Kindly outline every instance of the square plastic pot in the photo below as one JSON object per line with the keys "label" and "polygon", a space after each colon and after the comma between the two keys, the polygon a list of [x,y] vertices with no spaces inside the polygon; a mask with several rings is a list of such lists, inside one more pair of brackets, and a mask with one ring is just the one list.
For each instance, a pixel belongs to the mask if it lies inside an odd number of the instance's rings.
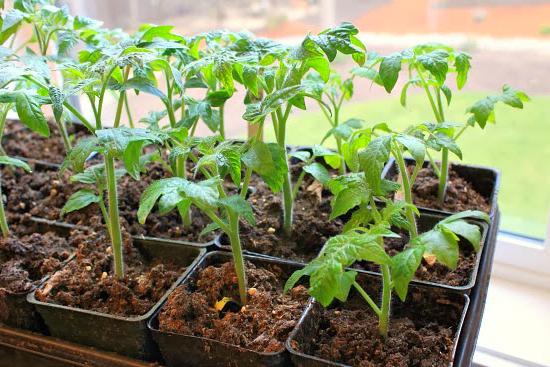
{"label": "square plastic pot", "polygon": [[[27,302],[27,296],[37,288],[34,286],[30,291],[17,293],[7,292],[4,299],[7,314],[0,318],[0,322],[10,327],[28,330],[45,334],[47,330],[42,319],[33,305]],[[28,222],[29,228],[29,232],[43,233],[52,231],[62,236],[69,236],[69,232],[76,227],[71,225],[53,222],[37,218],[31,218]],[[46,276],[35,282],[39,286],[49,277]],[[68,258],[67,263],[71,259],[73,255]]]}
{"label": "square plastic pot", "polygon": [[[149,322],[149,327],[155,340],[159,346],[162,356],[167,366],[193,366],[197,367],[230,366],[288,366],[290,362],[288,353],[284,348],[280,352],[270,353],[263,353],[211,339],[202,337],[167,332],[159,330],[158,315],[163,307],[161,307]],[[195,269],[181,284],[185,285],[197,277],[198,271],[210,265],[224,263],[233,259],[231,253],[219,251],[215,251],[207,254]],[[295,270],[299,269],[302,265],[294,262],[249,255],[245,255],[245,259],[256,264],[275,264],[279,266],[290,274]]]}
{"label": "square plastic pot", "polygon": [[147,328],[147,321],[151,316],[162,304],[176,285],[190,273],[207,251],[203,248],[192,246],[176,245],[156,241],[142,240],[134,240],[134,244],[146,258],[159,258],[173,261],[182,266],[186,266],[186,270],[145,315],[126,317],[38,301],[35,297],[35,291],[28,295],[28,301],[35,306],[37,310],[44,320],[52,336],[79,344],[117,353],[130,357],[147,360],[155,360],[158,356],[158,351]]}
{"label": "square plastic pot", "polygon": [[[330,366],[349,367],[348,365],[324,359],[311,355],[305,351],[311,345],[311,341],[314,340],[321,325],[323,310],[322,306],[312,299],[302,315],[298,323],[287,340],[286,347],[290,354],[293,365],[301,367],[323,367]],[[439,289],[428,286],[410,284],[409,291],[406,302],[403,304],[396,298],[394,293],[392,316],[395,317],[400,315],[400,309],[413,307],[417,304],[414,300],[413,292],[436,303],[436,299],[445,299],[461,305],[462,309],[457,313],[454,328],[454,335],[453,348],[451,354],[453,361],[457,352],[460,336],[469,303],[469,299],[467,295],[461,294],[444,289]],[[360,274],[357,279],[369,288],[373,284],[380,284],[380,277],[367,274]],[[359,297],[353,289],[349,297],[348,302],[355,297]],[[366,310],[369,306],[362,299],[358,302],[363,302]],[[297,345],[302,346],[299,351],[294,347]],[[441,303],[440,307],[452,307]],[[452,361],[449,366],[458,366]],[[341,307],[345,308],[347,304],[342,304]]]}
{"label": "square plastic pot", "polygon": [[[493,218],[497,209],[498,194],[500,186],[501,175],[499,171],[493,168],[475,165],[471,165],[451,163],[452,169],[459,174],[459,176],[470,182],[476,191],[489,200],[490,209],[489,216]],[[398,174],[398,167],[394,158],[391,158],[384,168],[382,174],[383,178],[390,180]],[[425,207],[418,206],[419,209],[445,215],[450,215],[456,213],[448,211]],[[407,165],[415,163],[413,159],[405,158]],[[423,167],[429,166],[429,161],[425,161]]]}

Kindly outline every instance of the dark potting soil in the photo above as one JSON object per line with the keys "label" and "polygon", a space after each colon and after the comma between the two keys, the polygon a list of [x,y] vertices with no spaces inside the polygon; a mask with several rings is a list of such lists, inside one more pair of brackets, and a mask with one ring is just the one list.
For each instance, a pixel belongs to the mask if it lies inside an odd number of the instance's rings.
{"label": "dark potting soil", "polygon": [[[56,163],[62,163],[66,155],[64,144],[56,124],[49,122],[50,132],[50,137],[46,138],[26,128],[16,131],[9,135],[5,135],[3,140],[2,145],[8,155],[40,160]],[[75,133],[75,129],[74,125],[68,124],[67,129],[73,144],[79,139],[89,135],[89,133],[81,130]]]}
{"label": "dark potting soil", "polygon": [[[449,176],[444,204],[441,204],[438,199],[438,187],[439,181],[431,167],[422,168],[419,172],[412,189],[413,193],[413,200],[415,205],[429,208],[454,212],[458,212],[468,210],[480,210],[489,213],[490,209],[489,198],[485,197],[474,189],[472,184],[462,177],[453,169],[452,163],[449,169]],[[406,167],[411,175],[414,166],[412,163]],[[394,176],[394,180],[398,177]]]}
{"label": "dark potting soil", "polygon": [[[415,279],[452,286],[464,286],[470,281],[476,262],[476,253],[469,242],[462,240],[459,243],[459,257],[456,270],[452,270],[439,262],[428,262],[424,259],[415,274]],[[384,242],[386,251],[390,256],[394,256],[403,250],[408,241],[408,236],[400,232],[401,238],[385,238]],[[373,263],[363,261],[353,265],[353,267],[360,269],[378,272],[380,271],[379,266]]]}
{"label": "dark potting soil", "polygon": [[[7,213],[27,214],[52,220],[60,220],[60,211],[70,196],[78,190],[88,186],[76,183],[70,183],[70,172],[65,172],[60,175],[56,169],[34,169],[32,173],[28,173],[21,169],[15,169],[6,166],[2,170],[2,189],[7,198]],[[181,219],[176,210],[164,215],[159,215],[155,207],[144,225],[139,224],[137,217],[137,211],[141,194],[152,181],[169,176],[160,163],[153,163],[148,166],[147,172],[137,181],[126,175],[118,181],[119,203],[119,209],[122,223],[132,235],[142,235],[191,241],[208,241],[213,239],[214,235],[210,234],[199,239],[199,235],[203,228],[210,223],[209,219],[196,210],[192,208],[192,224],[190,229],[183,228]],[[62,220],[69,223],[93,227],[102,226],[103,220],[99,208],[95,203],[86,208],[67,214]]]}
{"label": "dark potting soil", "polygon": [[198,276],[191,284],[179,286],[169,297],[159,316],[159,326],[161,331],[204,337],[239,346],[259,352],[278,352],[284,349],[285,340],[294,327],[308,300],[307,289],[300,285],[283,295],[283,286],[288,275],[277,265],[259,266],[247,261],[246,265],[249,289],[247,305],[236,312],[229,311],[221,314],[213,306],[224,297],[239,299],[237,281],[233,263],[228,261],[220,265],[212,265],[200,270]]}
{"label": "dark potting soil", "polygon": [[121,316],[137,316],[142,315],[149,311],[152,307],[173,284],[186,268],[158,259],[146,260],[132,244],[130,236],[126,233],[124,237],[125,267],[125,275],[123,279],[117,279],[113,270],[113,258],[108,236],[104,232],[100,232],[77,237],[78,248],[75,259],[67,264],[63,269],[53,274],[43,287],[36,292],[36,298],[41,301]]}
{"label": "dark potting soil", "polygon": [[447,366],[451,359],[454,339],[463,306],[455,300],[430,296],[425,293],[410,292],[406,305],[394,300],[388,336],[385,341],[378,332],[378,318],[368,307],[365,301],[355,296],[344,305],[339,305],[327,310],[319,309],[319,328],[313,332],[301,344],[295,340],[291,341],[293,348],[307,354],[335,362],[362,367],[420,367]]}
{"label": "dark potting soil", "polygon": [[[293,226],[293,231],[290,237],[286,236],[283,229],[283,206],[281,193],[274,194],[260,178],[254,175],[251,184],[257,190],[249,198],[257,222],[255,227],[241,221],[241,240],[243,248],[257,253],[302,261],[308,261],[316,257],[324,244],[329,238],[340,233],[343,227],[343,223],[341,219],[329,220],[331,209],[330,203],[331,193],[309,175],[305,176],[294,203]],[[302,164],[291,165],[292,176],[296,178],[300,172]],[[229,244],[228,238],[223,238],[222,243]]]}
{"label": "dark potting soil", "polygon": [[41,233],[27,233],[26,224],[10,224],[10,236],[6,238],[0,237],[0,289],[13,293],[29,292],[43,277],[60,268],[75,250],[75,243],[71,236],[62,236],[52,231]]}

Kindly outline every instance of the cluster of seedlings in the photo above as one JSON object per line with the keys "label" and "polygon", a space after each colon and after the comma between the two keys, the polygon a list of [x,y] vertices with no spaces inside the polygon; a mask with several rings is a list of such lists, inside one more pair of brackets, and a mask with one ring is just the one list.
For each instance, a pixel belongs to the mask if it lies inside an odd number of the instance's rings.
{"label": "cluster of seedlings", "polygon": [[[423,44],[384,56],[367,49],[354,26],[348,22],[308,36],[295,46],[241,32],[216,31],[187,36],[175,33],[172,26],[144,24],[133,34],[103,27],[101,22],[72,14],[46,0],[13,0],[13,8],[3,8],[0,23],[0,127],[2,168],[0,218],[0,321],[11,323],[7,294],[32,291],[38,302],[126,317],[141,316],[157,306],[157,332],[191,335],[221,341],[261,353],[284,352],[286,340],[311,298],[324,307],[325,320],[307,343],[290,343],[295,350],[345,364],[420,366],[423,358],[444,366],[452,357],[455,324],[438,314],[437,308],[446,306],[459,315],[464,305],[440,298],[427,305],[436,290],[413,291],[413,300],[429,311],[415,311],[407,296],[413,279],[460,287],[471,281],[490,217],[490,201],[463,179],[464,191],[458,199],[447,192],[453,189],[451,155],[462,158],[459,139],[467,128],[495,123],[495,105],[500,102],[521,109],[528,95],[505,84],[501,93],[479,100],[466,111],[464,122],[450,122],[445,117],[452,100],[451,83],[459,91],[467,83],[471,56],[442,44]],[[341,111],[354,95],[354,78],[368,78],[374,86],[393,92],[401,73],[406,75],[400,96],[403,107],[413,87],[426,95],[434,120],[413,123],[403,131],[393,128],[391,122],[368,125],[361,117],[341,121]],[[154,256],[139,246],[139,238],[162,238],[195,242],[225,250],[206,255],[195,269],[174,255]],[[318,108],[326,119],[318,125],[327,131],[321,144],[299,150],[286,144],[292,114],[307,107]],[[246,110],[240,123],[254,125],[256,133],[244,139],[227,139],[225,105],[242,103]],[[132,106],[144,93],[158,99],[163,108],[137,117]],[[33,216],[75,225],[69,234],[51,227],[37,231]],[[417,203],[437,209],[448,209],[456,213],[426,220]],[[345,77],[332,68],[335,58],[356,64]],[[420,191],[419,177],[429,177],[438,184],[431,192]],[[265,128],[274,129],[275,142],[263,141]],[[106,101],[115,101],[115,118],[105,112]],[[196,136],[198,125],[205,124],[212,134]],[[385,175],[388,162],[398,167],[394,176]],[[29,40],[20,40],[21,29],[31,29]],[[7,119],[10,110],[16,113],[20,122]],[[92,112],[90,120],[80,111],[83,106]],[[393,322],[392,305],[401,310]],[[45,151],[58,153],[56,158],[42,156]],[[182,273],[192,274],[177,284]],[[379,275],[366,277],[365,270]]]}

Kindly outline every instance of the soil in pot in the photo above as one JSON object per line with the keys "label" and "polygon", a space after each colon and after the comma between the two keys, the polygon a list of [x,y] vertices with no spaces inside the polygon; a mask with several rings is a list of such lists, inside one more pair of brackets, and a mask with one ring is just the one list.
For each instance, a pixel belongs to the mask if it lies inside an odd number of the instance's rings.
{"label": "soil in pot", "polygon": [[237,281],[233,263],[228,261],[198,269],[198,274],[186,284],[180,285],[169,297],[159,315],[159,327],[161,331],[204,337],[264,353],[275,353],[283,350],[286,339],[294,327],[308,300],[307,289],[300,284],[286,294],[282,294],[284,283],[290,274],[279,265],[275,264],[246,262],[249,289],[248,304],[244,307],[220,312],[213,306],[224,297],[239,299]]}
{"label": "soil in pot", "polygon": [[131,237],[124,233],[125,275],[123,279],[117,279],[113,270],[113,258],[108,235],[103,231],[81,236],[74,239],[78,244],[75,259],[71,261],[61,270],[53,274],[43,287],[36,292],[36,298],[40,301],[127,317],[132,316],[139,316],[147,313],[172,285],[180,275],[184,272],[185,268],[170,262],[162,261],[156,258],[148,259],[141,255],[137,248],[133,247]]}
{"label": "soil in pot", "polygon": [[[65,172],[61,175],[55,166],[49,167],[35,165],[32,173],[28,173],[21,169],[14,169],[10,167],[2,167],[2,189],[7,198],[7,211],[11,214],[26,214],[51,220],[60,220],[60,211],[69,198],[73,193],[87,186],[77,183],[70,183],[71,172]],[[214,234],[205,235],[202,239],[198,235],[210,221],[197,210],[192,209],[192,225],[188,229],[183,227],[181,218],[176,210],[164,215],[159,215],[157,211],[153,210],[144,225],[139,224],[137,217],[137,210],[142,192],[154,180],[169,176],[160,163],[152,163],[147,167],[147,171],[138,182],[127,175],[120,179],[118,185],[119,197],[119,208],[123,224],[132,235],[140,235],[189,241],[194,242],[205,242],[214,239]],[[86,208],[67,214],[62,220],[68,223],[93,227],[102,226],[103,221],[99,208],[95,203]]]}
{"label": "soil in pot", "polygon": [[[335,362],[353,366],[370,367],[386,366],[403,367],[447,366],[452,359],[455,337],[464,310],[464,297],[456,294],[446,294],[439,289],[411,289],[406,304],[394,299],[388,337],[385,341],[378,333],[378,319],[365,302],[355,294],[344,304],[338,304],[326,310],[315,304],[309,316],[315,320],[300,325],[299,337],[291,340],[291,347],[298,352]],[[366,284],[366,290],[374,288]]]}
{"label": "soil in pot", "polygon": [[[8,155],[40,160],[55,163],[62,163],[66,155],[64,144],[56,124],[49,122],[50,133],[50,137],[46,138],[30,130],[25,128],[15,131],[9,135],[5,135],[2,141],[2,145]],[[71,124],[67,124],[67,130],[73,145],[78,140],[90,134],[85,127],[78,126]]]}
{"label": "soil in pot", "polygon": [[[245,222],[241,222],[241,240],[244,249],[257,253],[300,261],[308,261],[316,257],[327,239],[340,233],[343,227],[342,219],[329,220],[331,210],[330,201],[332,197],[331,193],[327,190],[310,175],[306,175],[299,190],[294,205],[293,234],[288,238],[283,232],[283,209],[281,193],[274,194],[264,182],[258,177],[253,175],[252,185],[256,188],[256,192],[252,193],[249,198],[257,222],[254,227]],[[303,163],[299,163],[291,166],[292,177],[297,178],[300,174]],[[223,235],[221,244],[229,244],[228,240]],[[333,175],[337,175],[336,171],[332,171]]]}
{"label": "soil in pot", "polygon": [[[415,274],[415,279],[440,284],[457,287],[468,285],[476,265],[477,259],[477,254],[472,247],[470,243],[462,239],[459,243],[459,257],[456,270],[452,270],[439,262],[423,259],[421,264]],[[401,253],[408,242],[408,233],[400,232],[400,238],[385,238],[384,243],[386,252],[391,256]],[[355,268],[369,271],[380,272],[379,265],[364,261],[354,264]]]}
{"label": "soil in pot", "polygon": [[73,237],[82,231],[73,231],[71,236],[63,236],[53,231],[47,231],[43,233],[33,232],[30,225],[23,220],[19,223],[12,223],[10,227],[10,236],[6,238],[0,237],[0,322],[5,321],[9,314],[4,298],[8,293],[15,294],[23,294],[31,291],[42,281],[44,277],[61,268],[63,264],[75,250],[76,244]]}
{"label": "soil in pot", "polygon": [[[489,213],[491,208],[490,205],[490,198],[476,191],[472,183],[460,176],[451,163],[449,170],[449,176],[444,203],[440,203],[438,199],[438,188],[439,180],[430,166],[421,169],[418,174],[412,189],[413,193],[413,200],[415,205],[422,207],[453,212],[458,212],[468,210],[480,210]],[[411,175],[415,164],[407,162],[407,169]],[[391,179],[397,180],[397,176],[395,173]]]}

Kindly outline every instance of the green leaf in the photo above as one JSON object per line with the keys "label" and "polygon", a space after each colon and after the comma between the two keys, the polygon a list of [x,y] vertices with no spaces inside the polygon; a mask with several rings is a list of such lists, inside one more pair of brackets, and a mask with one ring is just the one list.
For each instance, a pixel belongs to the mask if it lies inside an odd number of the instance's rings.
{"label": "green leaf", "polygon": [[6,12],[2,18],[1,32],[5,32],[9,30],[13,27],[17,27],[25,17],[25,14],[17,9],[11,9]]}
{"label": "green leaf", "polygon": [[326,168],[321,164],[317,162],[313,162],[313,163],[304,166],[303,169],[306,172],[310,174],[318,181],[323,184],[324,184],[330,179],[330,175]]}
{"label": "green leaf", "polygon": [[468,108],[466,112],[472,113],[475,120],[481,128],[485,127],[487,122],[492,119],[494,120],[494,106],[495,102],[493,98],[489,97],[486,97],[476,102],[472,106]]}
{"label": "green leaf", "polygon": [[88,189],[81,189],[70,196],[60,212],[60,216],[62,217],[66,214],[83,208],[93,203],[97,203],[100,201],[100,197],[92,190]]}
{"label": "green leaf", "polygon": [[301,85],[295,85],[289,87],[283,88],[275,91],[265,97],[263,101],[258,104],[251,104],[247,105],[247,109],[243,117],[247,121],[255,122],[275,111],[282,105],[304,91],[305,87]]}
{"label": "green leaf", "polygon": [[337,193],[335,197],[331,200],[332,212],[331,210],[330,221],[346,213],[350,210],[359,205],[364,201],[368,201],[370,192],[363,187],[358,186],[346,188]]}
{"label": "green leaf", "polygon": [[401,69],[402,58],[400,53],[395,53],[390,55],[383,58],[379,70],[379,75],[382,82],[386,91],[390,93],[394,87],[398,79],[399,73]]}
{"label": "green leaf", "polygon": [[403,134],[399,134],[395,139],[404,146],[405,146],[413,158],[418,164],[423,164],[426,153],[426,149],[425,145],[423,141],[413,136]]}
{"label": "green leaf", "polygon": [[311,156],[311,153],[307,151],[295,151],[291,153],[290,152],[289,156],[297,159],[303,162],[305,162],[309,160]]}
{"label": "green leaf", "polygon": [[470,242],[476,252],[478,252],[480,248],[481,244],[481,232],[479,226],[467,222],[463,220],[457,220],[455,221],[449,222],[441,225],[452,232],[458,235],[463,237]]}
{"label": "green leaf", "polygon": [[475,210],[468,210],[457,213],[456,213],[448,217],[441,221],[441,223],[447,223],[455,221],[461,219],[469,218],[482,220],[488,223],[490,222],[490,218],[488,214],[484,212]]}
{"label": "green leaf", "polygon": [[392,280],[394,284],[394,288],[400,299],[405,302],[408,291],[408,286],[420,264],[424,253],[424,248],[420,246],[406,249],[391,258],[391,270]]}
{"label": "green leaf", "polygon": [[133,89],[142,92],[150,94],[160,98],[161,100],[166,101],[167,99],[166,95],[156,87],[152,81],[146,78],[142,77],[135,77],[126,81],[123,86],[122,85],[123,90],[129,90]]}
{"label": "green leaf", "polygon": [[232,93],[227,90],[223,89],[221,90],[210,92],[208,93],[206,99],[212,107],[219,107],[225,104],[225,103],[232,95]]}
{"label": "green leaf", "polygon": [[468,53],[459,52],[455,57],[455,61],[454,65],[457,72],[457,87],[459,90],[463,88],[467,81],[468,73],[470,69],[471,65],[470,63],[471,57]]}
{"label": "green leaf", "polygon": [[241,156],[239,152],[235,149],[223,149],[217,156],[217,160],[220,172],[222,179],[228,172],[235,186],[239,186],[241,182]]}
{"label": "green leaf", "polygon": [[287,165],[285,159],[285,152],[275,143],[266,143],[255,141],[251,146],[242,156],[242,160],[245,165],[260,175],[273,192],[278,192],[282,190],[284,178],[288,171]]}
{"label": "green leaf", "polygon": [[449,55],[447,52],[440,50],[434,50],[432,52],[418,56],[418,61],[424,68],[430,72],[436,80],[440,86],[444,84],[448,70],[448,63],[447,59]]}
{"label": "green leaf", "polygon": [[450,88],[445,85],[442,85],[441,88],[441,90],[446,98],[447,102],[447,105],[450,105],[452,97],[452,92]]}
{"label": "green leaf", "polygon": [[62,117],[63,111],[63,105],[64,99],[63,92],[58,88],[54,86],[50,86],[49,89],[49,95],[52,102],[52,107],[54,115],[54,119],[55,118],[57,122],[60,122]]}
{"label": "green leaf", "polygon": [[523,109],[523,102],[529,101],[530,99],[524,92],[516,90],[508,85],[503,85],[503,92],[501,96],[501,101],[510,106],[516,108]]}
{"label": "green leaf", "polygon": [[19,159],[14,158],[4,155],[0,155],[0,165],[7,165],[21,168],[28,172],[32,171],[31,167],[25,162]]}
{"label": "green leaf", "polygon": [[414,240],[425,248],[425,252],[436,256],[438,262],[440,262],[454,271],[456,268],[459,256],[458,237],[451,232],[439,226],[431,230],[422,234]]}
{"label": "green leaf", "polygon": [[365,177],[369,187],[373,190],[375,195],[384,194],[382,191],[382,180],[381,176],[384,165],[389,158],[390,153],[391,137],[386,135],[383,135],[371,140],[367,148],[359,153],[359,160],[361,168],[365,173]]}
{"label": "green leaf", "polygon": [[322,257],[330,257],[338,261],[343,267],[347,267],[357,261],[368,261],[383,265],[391,265],[391,259],[386,253],[383,247],[377,241],[382,236],[369,233],[362,233],[350,232],[350,233],[334,236],[327,241],[321,253]]}
{"label": "green leaf", "polygon": [[140,204],[138,210],[138,220],[142,225],[145,221],[157,200],[162,196],[169,195],[172,205],[176,194],[181,196],[181,200],[191,199],[193,203],[201,208],[213,208],[217,207],[219,195],[216,186],[219,178],[215,178],[195,183],[179,177],[172,177],[155,181],[145,189],[140,199]]}
{"label": "green leaf", "polygon": [[50,132],[47,121],[41,109],[39,101],[37,97],[26,93],[18,93],[15,99],[16,106],[16,110],[21,121],[21,122],[32,130],[45,137],[49,137]]}
{"label": "green leaf", "polygon": [[252,208],[249,202],[244,199],[239,195],[234,195],[220,199],[219,200],[220,204],[229,210],[233,211],[246,220],[249,224],[253,225],[257,224],[256,223],[252,209]]}
{"label": "green leaf", "polygon": [[84,166],[86,161],[92,152],[98,148],[98,139],[94,136],[88,137],[78,140],[75,146],[70,150],[61,167],[61,171],[62,171],[70,167],[76,172],[80,172],[84,171]]}

